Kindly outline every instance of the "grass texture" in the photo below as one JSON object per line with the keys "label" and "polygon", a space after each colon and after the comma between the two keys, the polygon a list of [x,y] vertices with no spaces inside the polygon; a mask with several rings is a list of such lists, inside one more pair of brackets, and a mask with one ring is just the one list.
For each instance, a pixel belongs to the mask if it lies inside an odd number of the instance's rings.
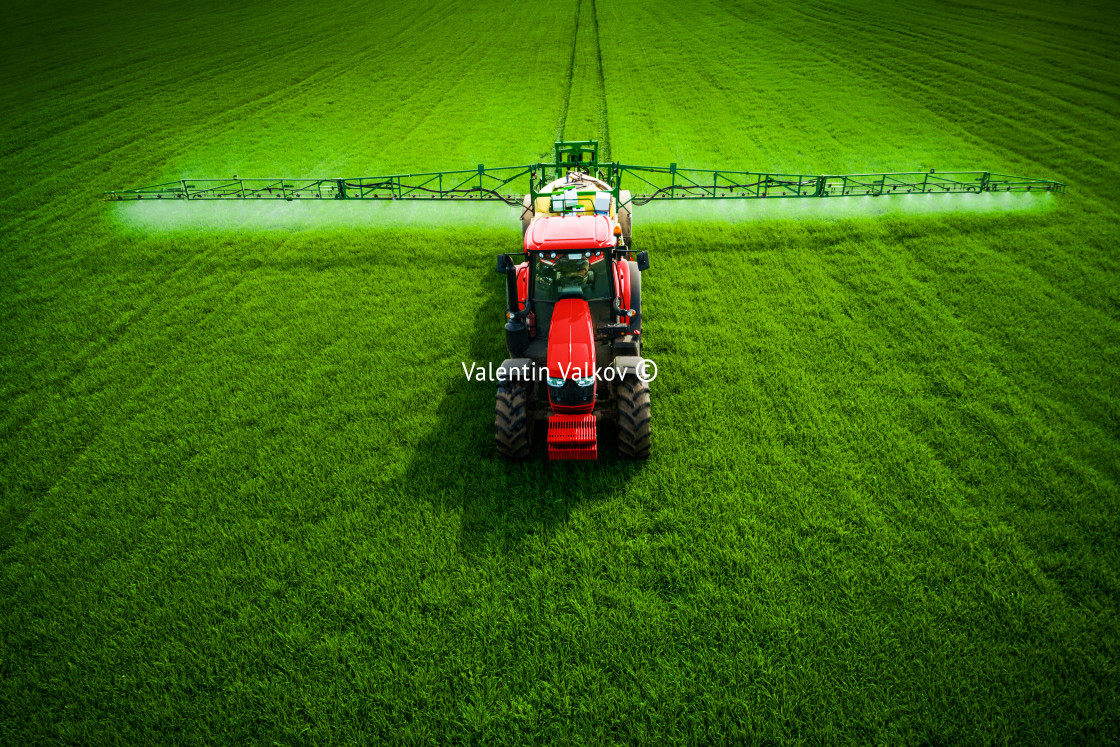
{"label": "grass texture", "polygon": [[[0,456],[0,744],[482,744],[1113,743],[1120,732],[1120,275],[1118,271],[1120,56],[1114,5],[1050,3],[676,2],[617,0],[471,3],[10,3],[0,33]],[[189,176],[331,176],[526,163],[548,154],[555,136],[600,138],[611,157],[629,163],[808,172],[981,169],[1067,181],[1066,196],[907,199],[651,206],[635,211],[635,241],[652,256],[644,287],[647,355],[655,360],[653,457],[646,463],[619,462],[608,439],[596,464],[548,463],[541,443],[529,464],[507,465],[493,455],[493,387],[465,380],[460,363],[501,361],[503,290],[492,257],[519,245],[516,212],[489,205],[268,204],[112,205],[99,192]]]}

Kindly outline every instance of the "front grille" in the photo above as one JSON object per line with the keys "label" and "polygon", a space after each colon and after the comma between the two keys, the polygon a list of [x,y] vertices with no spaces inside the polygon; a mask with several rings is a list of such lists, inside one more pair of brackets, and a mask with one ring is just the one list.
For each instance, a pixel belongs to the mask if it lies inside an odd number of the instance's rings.
{"label": "front grille", "polygon": [[594,400],[595,386],[581,387],[572,379],[566,379],[561,387],[549,386],[550,401],[554,404],[565,407],[572,407],[589,404]]}
{"label": "front grille", "polygon": [[596,420],[593,414],[574,415],[554,414],[549,418],[548,434],[549,457],[553,460],[592,460],[597,458]]}

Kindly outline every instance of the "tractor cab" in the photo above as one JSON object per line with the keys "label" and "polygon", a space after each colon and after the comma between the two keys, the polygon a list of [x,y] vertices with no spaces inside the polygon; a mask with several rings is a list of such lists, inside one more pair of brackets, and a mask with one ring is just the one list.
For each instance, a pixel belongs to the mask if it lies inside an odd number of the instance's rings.
{"label": "tractor cab", "polygon": [[[581,299],[595,323],[610,323],[617,283],[612,282],[612,271],[617,265],[615,254],[618,240],[608,215],[579,216],[540,216],[525,235],[524,248],[528,259],[522,271],[525,275],[524,292],[519,286],[519,302],[532,300],[533,328],[532,336],[544,339],[550,336],[556,303],[565,299]],[[530,280],[532,293],[527,293]]]}
{"label": "tractor cab", "polygon": [[533,273],[535,278],[534,295],[538,302],[554,302],[564,298],[580,298],[586,300],[609,300],[611,291],[609,280],[607,255],[601,250],[548,252],[540,251],[532,253]]}

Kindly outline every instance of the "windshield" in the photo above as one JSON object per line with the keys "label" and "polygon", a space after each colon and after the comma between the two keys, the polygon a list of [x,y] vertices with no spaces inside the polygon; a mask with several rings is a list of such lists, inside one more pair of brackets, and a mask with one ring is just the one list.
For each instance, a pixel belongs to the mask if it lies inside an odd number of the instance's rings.
{"label": "windshield", "polygon": [[607,258],[602,250],[562,252],[533,252],[533,271],[535,279],[534,299],[545,301],[554,301],[569,297],[582,298],[586,300],[607,299],[612,297]]}

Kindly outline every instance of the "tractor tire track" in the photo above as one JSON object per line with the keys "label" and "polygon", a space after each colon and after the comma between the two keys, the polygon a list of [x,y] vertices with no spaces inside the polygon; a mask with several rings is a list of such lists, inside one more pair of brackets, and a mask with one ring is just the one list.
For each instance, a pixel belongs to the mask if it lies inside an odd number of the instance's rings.
{"label": "tractor tire track", "polygon": [[[610,160],[610,142],[605,79],[601,41],[596,0],[577,0],[570,57],[560,114],[555,132],[554,140],[598,138],[599,144],[599,160]],[[568,131],[570,124],[580,127],[580,131]],[[581,25],[581,17],[587,15]],[[587,132],[588,125],[593,131]]]}
{"label": "tractor tire track", "polygon": [[[577,0],[574,17],[574,26],[572,36],[572,41],[567,73],[565,77],[565,89],[561,103],[561,108],[554,134],[554,141],[564,140],[564,138],[571,101],[579,34],[579,24],[582,5],[582,0]],[[550,151],[546,149],[541,158],[546,157]]]}
{"label": "tractor tire track", "polygon": [[610,161],[611,150],[610,146],[609,123],[605,78],[603,65],[602,46],[597,9],[596,0],[591,0],[591,14],[593,21],[595,39],[596,59],[600,97],[600,146],[599,157],[601,161]]}

